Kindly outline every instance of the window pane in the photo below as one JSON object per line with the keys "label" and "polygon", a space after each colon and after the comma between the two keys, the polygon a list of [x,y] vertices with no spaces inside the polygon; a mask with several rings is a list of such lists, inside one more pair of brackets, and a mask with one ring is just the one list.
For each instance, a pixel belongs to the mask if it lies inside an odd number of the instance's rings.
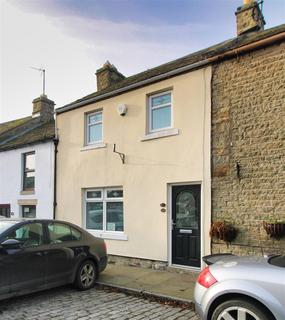
{"label": "window pane", "polygon": [[51,243],[59,243],[68,241],[72,241],[72,236],[70,227],[68,225],[57,223],[50,223],[48,226],[49,235]]}
{"label": "window pane", "polygon": [[24,205],[26,206],[22,206],[22,217],[27,218],[36,218],[36,206],[32,205]]}
{"label": "window pane", "polygon": [[101,198],[101,190],[97,190],[99,191],[87,191],[87,198],[91,199],[94,198],[92,199],[97,198]]}
{"label": "window pane", "polygon": [[11,227],[15,224],[15,221],[0,221],[0,234],[2,233]]}
{"label": "window pane", "polygon": [[98,113],[90,115],[88,117],[88,123],[91,124],[92,124],[102,121],[102,113]]}
{"label": "window pane", "polygon": [[151,117],[152,117],[151,130],[162,129],[160,128],[170,127],[171,125],[171,106],[166,106],[166,107],[155,109],[152,110]]}
{"label": "window pane", "polygon": [[122,231],[124,230],[123,223],[123,203],[121,202],[107,202],[107,230],[110,231]]}
{"label": "window pane", "polygon": [[86,207],[86,228],[89,229],[99,230],[103,230],[103,203],[101,202],[87,202]]}
{"label": "window pane", "polygon": [[35,155],[34,153],[32,154],[25,154],[25,170],[34,170],[35,168]]}
{"label": "window pane", "polygon": [[155,97],[151,98],[151,103],[152,107],[158,106],[163,104],[170,103],[171,103],[171,93],[169,93]]}
{"label": "window pane", "polygon": [[29,189],[34,189],[35,183],[35,173],[34,171],[32,172],[26,172],[24,175],[24,184],[23,188],[24,190]]}
{"label": "window pane", "polygon": [[123,190],[107,190],[107,197],[110,198],[122,198],[123,196]]}
{"label": "window pane", "polygon": [[95,124],[97,125],[92,125],[88,127],[89,132],[88,133],[89,138],[88,141],[90,143],[98,141],[102,141],[102,124]]}
{"label": "window pane", "polygon": [[81,232],[80,232],[76,229],[71,227],[72,235],[72,240],[80,240],[81,238]]}
{"label": "window pane", "polygon": [[43,228],[41,223],[30,223],[32,224],[27,224],[13,231],[5,237],[7,238],[5,239],[15,239],[21,242],[21,243],[24,247],[37,246],[42,244],[43,242]]}

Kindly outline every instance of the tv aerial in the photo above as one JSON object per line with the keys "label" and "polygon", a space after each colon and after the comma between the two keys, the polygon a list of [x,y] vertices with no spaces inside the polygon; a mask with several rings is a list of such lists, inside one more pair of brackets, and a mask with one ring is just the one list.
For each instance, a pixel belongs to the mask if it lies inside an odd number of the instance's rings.
{"label": "tv aerial", "polygon": [[31,67],[30,68],[35,70],[40,71],[43,78],[43,95],[45,95],[45,69],[41,68]]}

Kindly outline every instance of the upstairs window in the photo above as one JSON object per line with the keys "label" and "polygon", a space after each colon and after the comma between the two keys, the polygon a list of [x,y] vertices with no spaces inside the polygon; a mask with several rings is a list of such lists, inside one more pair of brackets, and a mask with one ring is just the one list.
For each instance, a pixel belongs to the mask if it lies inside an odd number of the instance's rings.
{"label": "upstairs window", "polygon": [[169,92],[165,92],[149,96],[148,105],[148,129],[149,133],[151,133],[171,128],[172,126],[172,95],[171,91],[167,91]]}
{"label": "upstairs window", "polygon": [[35,186],[35,152],[30,152],[32,153],[25,153],[23,156],[23,190],[25,191],[34,190]]}
{"label": "upstairs window", "polygon": [[95,144],[103,141],[103,116],[102,111],[98,111],[98,112],[91,113],[86,115],[86,144],[88,145]]}

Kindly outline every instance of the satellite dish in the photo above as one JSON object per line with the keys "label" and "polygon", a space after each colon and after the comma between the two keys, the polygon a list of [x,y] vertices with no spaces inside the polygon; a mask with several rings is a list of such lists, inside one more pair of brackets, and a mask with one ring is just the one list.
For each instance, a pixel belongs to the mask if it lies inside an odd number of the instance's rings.
{"label": "satellite dish", "polygon": [[119,106],[118,104],[117,110],[119,114],[119,115],[124,116],[126,115],[127,111],[127,106],[124,104],[120,104]]}

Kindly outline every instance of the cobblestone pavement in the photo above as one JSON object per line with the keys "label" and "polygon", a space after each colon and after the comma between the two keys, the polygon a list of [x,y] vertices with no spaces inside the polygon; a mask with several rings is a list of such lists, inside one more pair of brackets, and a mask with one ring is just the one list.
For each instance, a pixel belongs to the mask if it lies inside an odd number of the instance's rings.
{"label": "cobblestone pavement", "polygon": [[0,302],[0,320],[46,320],[50,319],[57,320],[89,320],[93,319],[100,320],[115,319],[126,320],[160,319],[175,320],[199,320],[198,316],[191,310],[178,307],[174,307],[153,302],[140,298],[127,295],[123,293],[112,292],[95,288],[88,291],[81,292],[69,287],[60,288],[3,301]]}

